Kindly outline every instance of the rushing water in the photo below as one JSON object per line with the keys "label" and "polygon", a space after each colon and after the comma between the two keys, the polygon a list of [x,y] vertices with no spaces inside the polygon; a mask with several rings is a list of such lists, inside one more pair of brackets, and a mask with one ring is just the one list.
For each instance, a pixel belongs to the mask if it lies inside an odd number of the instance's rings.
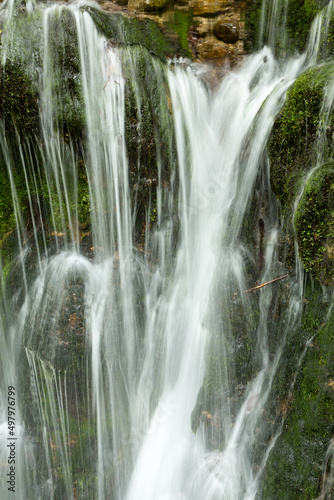
{"label": "rushing water", "polygon": [[260,29],[259,36],[259,43],[261,48],[265,43],[274,48],[279,41],[281,50],[286,50],[287,40],[287,19],[289,0],[263,0],[261,7]]}
{"label": "rushing water", "polygon": [[[14,154],[2,128],[1,147],[11,186],[18,241],[14,278],[2,281],[0,336],[1,376],[0,435],[2,464],[7,463],[7,386],[16,387],[16,499],[83,498],[142,500],[252,500],[256,495],[260,477],[282,425],[282,418],[272,423],[270,433],[263,413],[287,338],[300,318],[302,299],[302,272],[298,264],[295,281],[291,280],[284,322],[278,323],[279,339],[273,350],[268,341],[274,330],[270,317],[273,300],[279,300],[270,286],[254,297],[245,293],[250,275],[262,283],[285,273],[284,265],[278,261],[278,225],[276,204],[270,193],[264,151],[273,121],[287,90],[304,67],[316,60],[318,48],[316,42],[324,17],[315,21],[308,52],[279,67],[268,47],[247,59],[238,70],[227,75],[213,95],[197,74],[197,68],[174,61],[167,69],[153,59],[150,65],[161,90],[168,87],[171,108],[162,94],[154,115],[158,125],[153,139],[158,150],[162,137],[167,137],[167,164],[157,155],[156,218],[151,230],[148,211],[144,246],[135,239],[136,206],[129,182],[129,156],[126,143],[125,105],[127,78],[137,76],[135,49],[113,47],[98,33],[89,11],[77,4],[39,8],[27,3],[27,13],[39,19],[36,34],[42,54],[29,62],[39,90],[41,139],[17,142],[28,193],[32,229],[28,235],[14,176]],[[76,32],[87,141],[82,159],[89,189],[92,241],[89,250],[82,248],[78,207],[78,152],[56,123],[63,110],[58,80],[55,39],[62,37],[61,16],[65,12],[71,19]],[[263,194],[256,212],[265,227],[261,259],[243,237],[243,232],[251,223],[248,213],[256,184],[261,182]],[[7,1],[3,54],[12,57],[23,47],[26,33],[20,33],[13,14],[15,3]],[[245,384],[237,371],[237,353],[248,342],[253,367]],[[145,109],[141,88],[133,85],[139,118]],[[7,468],[1,466],[1,499],[6,497]],[[52,206],[48,217],[42,209],[44,195]],[[43,179],[43,192],[31,189]],[[244,332],[236,341],[237,330]]]}

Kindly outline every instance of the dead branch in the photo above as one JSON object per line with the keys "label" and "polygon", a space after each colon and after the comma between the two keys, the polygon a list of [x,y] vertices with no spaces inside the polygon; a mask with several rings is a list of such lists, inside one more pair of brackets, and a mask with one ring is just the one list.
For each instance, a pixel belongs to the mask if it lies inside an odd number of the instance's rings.
{"label": "dead branch", "polygon": [[252,291],[257,290],[267,285],[280,280],[284,279],[289,276],[288,272],[286,275],[279,277],[269,281],[257,286],[244,291],[244,293],[247,293]]}

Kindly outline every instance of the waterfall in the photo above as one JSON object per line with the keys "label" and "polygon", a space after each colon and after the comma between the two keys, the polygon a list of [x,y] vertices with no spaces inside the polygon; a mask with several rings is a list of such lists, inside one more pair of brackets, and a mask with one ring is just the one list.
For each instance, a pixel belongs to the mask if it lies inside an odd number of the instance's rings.
{"label": "waterfall", "polygon": [[[247,58],[239,68],[224,77],[216,93],[210,90],[194,65],[176,59],[165,65],[141,47],[124,45],[104,37],[96,27],[94,6],[80,2],[67,5],[26,4],[25,20],[35,31],[24,30],[15,15],[16,3],[8,0],[3,5],[2,61],[23,63],[38,95],[39,130],[20,130],[16,123],[10,136],[8,123],[0,122],[1,168],[9,180],[16,229],[15,258],[1,260],[0,330],[1,387],[0,418],[1,464],[8,463],[8,387],[15,388],[16,497],[22,499],[205,500],[255,500],[262,472],[283,425],[283,418],[269,415],[271,391],[284,351],[285,344],[300,319],[302,309],[303,273],[297,258],[295,278],[255,295],[243,293],[251,286],[283,275],[287,269],[278,256],[279,222],[277,204],[271,191],[265,150],[271,128],[288,90],[302,70],[315,62],[320,48],[315,41],[330,18],[324,14],[315,21],[307,52],[279,66],[269,47]],[[284,301],[285,317],[273,325],[270,317],[280,301]],[[7,467],[0,468],[2,498],[11,498],[7,488]],[[254,222],[263,229],[255,245],[246,239]],[[141,193],[147,193],[146,213],[141,221]],[[137,140],[133,154],[127,141],[129,130]],[[330,89],[323,113],[330,108],[334,92]],[[143,153],[146,129],[150,130],[150,145]],[[78,122],[84,128],[83,137],[74,137]],[[21,206],[21,189],[27,192],[27,206]],[[34,53],[30,53],[26,38],[32,34]],[[270,6],[270,16],[275,19],[278,1]],[[17,165],[23,170],[23,181],[18,184]],[[137,117],[131,121],[127,114],[132,105]],[[90,227],[81,220],[81,214],[89,214]],[[71,84],[63,86],[63,71]],[[147,171],[154,158],[154,174]],[[324,477],[322,488],[324,495],[328,487]],[[146,96],[155,99],[151,109]],[[154,124],[146,123],[146,112]],[[331,444],[326,460],[334,452]]]}
{"label": "waterfall", "polygon": [[266,42],[270,47],[274,48],[279,39],[282,50],[286,50],[287,40],[287,17],[289,0],[272,0],[274,1],[263,0],[261,8],[259,39],[260,47]]}

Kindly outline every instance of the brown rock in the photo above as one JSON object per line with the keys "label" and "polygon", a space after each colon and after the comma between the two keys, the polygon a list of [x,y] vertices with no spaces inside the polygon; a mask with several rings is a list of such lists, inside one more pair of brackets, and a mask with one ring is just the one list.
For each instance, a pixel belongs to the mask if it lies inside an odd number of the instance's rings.
{"label": "brown rock", "polygon": [[239,37],[239,32],[235,24],[230,22],[228,23],[225,21],[218,20],[220,21],[217,21],[214,27],[214,32],[217,38],[222,41],[226,43],[235,43],[239,40],[240,36]]}
{"label": "brown rock", "polygon": [[193,11],[195,16],[208,15],[220,12],[226,6],[234,3],[233,0],[194,0],[194,11]]}
{"label": "brown rock", "polygon": [[203,42],[198,44],[197,49],[199,55],[202,60],[223,59],[230,59],[231,55],[231,51],[230,51],[228,46],[221,42],[215,40],[211,40],[205,39]]}

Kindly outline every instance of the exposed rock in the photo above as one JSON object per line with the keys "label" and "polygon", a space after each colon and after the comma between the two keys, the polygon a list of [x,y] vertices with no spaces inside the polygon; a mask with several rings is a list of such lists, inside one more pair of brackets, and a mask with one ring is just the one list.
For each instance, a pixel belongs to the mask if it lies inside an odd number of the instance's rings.
{"label": "exposed rock", "polygon": [[221,11],[224,8],[229,5],[233,4],[235,2],[232,0],[194,0],[194,15],[197,16],[207,15],[214,14]]}
{"label": "exposed rock", "polygon": [[232,54],[227,45],[212,38],[205,39],[201,44],[199,44],[197,48],[200,58],[204,60],[221,59],[230,59]]}
{"label": "exposed rock", "polygon": [[239,39],[240,36],[237,28],[237,24],[236,20],[235,23],[227,22],[223,20],[218,20],[214,27],[214,33],[218,39],[226,43],[236,43]]}

